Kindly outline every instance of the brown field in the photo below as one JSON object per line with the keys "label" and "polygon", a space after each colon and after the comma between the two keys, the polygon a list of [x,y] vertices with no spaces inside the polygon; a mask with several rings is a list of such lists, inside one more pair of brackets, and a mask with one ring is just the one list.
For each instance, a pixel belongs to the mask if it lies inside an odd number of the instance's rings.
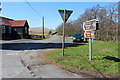
{"label": "brown field", "polygon": [[[37,27],[33,28],[30,28],[29,33],[31,35],[43,35],[42,27]],[[49,31],[53,31],[53,30],[46,28],[44,28],[44,35],[47,36],[49,32]]]}

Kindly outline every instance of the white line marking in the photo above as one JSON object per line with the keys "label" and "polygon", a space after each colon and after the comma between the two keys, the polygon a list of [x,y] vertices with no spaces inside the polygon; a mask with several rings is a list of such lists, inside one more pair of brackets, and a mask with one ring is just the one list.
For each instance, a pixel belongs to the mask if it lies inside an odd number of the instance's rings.
{"label": "white line marking", "polygon": [[10,55],[18,55],[18,53],[8,53],[7,55],[9,56]]}

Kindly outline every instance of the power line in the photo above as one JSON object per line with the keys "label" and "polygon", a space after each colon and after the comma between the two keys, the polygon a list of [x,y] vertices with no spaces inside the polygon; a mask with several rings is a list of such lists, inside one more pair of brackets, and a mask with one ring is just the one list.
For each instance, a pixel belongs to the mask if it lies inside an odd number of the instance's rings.
{"label": "power line", "polygon": [[33,10],[34,11],[40,16],[43,17],[36,9],[32,7],[30,3],[26,0],[25,1]]}
{"label": "power line", "polygon": [[26,0],[25,1],[33,10],[34,11],[40,16],[42,17],[42,21],[43,33],[43,39],[44,37],[44,18],[36,9],[32,7],[30,3]]}

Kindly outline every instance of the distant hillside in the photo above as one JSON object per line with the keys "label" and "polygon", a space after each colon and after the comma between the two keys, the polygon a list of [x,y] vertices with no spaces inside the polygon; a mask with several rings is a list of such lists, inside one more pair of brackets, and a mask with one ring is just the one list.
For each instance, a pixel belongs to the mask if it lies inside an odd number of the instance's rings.
{"label": "distant hillside", "polygon": [[[38,31],[36,32],[42,32],[43,28],[41,27],[33,27],[35,28],[30,28],[30,31],[36,31],[34,32]],[[50,30],[51,29],[45,28],[44,27],[45,32],[49,32]]]}
{"label": "distant hillside", "polygon": [[[29,30],[29,34],[40,35],[42,35],[43,30],[42,27],[33,27],[35,28],[30,28]],[[44,29],[45,33],[46,36],[51,29],[49,29],[45,27]]]}

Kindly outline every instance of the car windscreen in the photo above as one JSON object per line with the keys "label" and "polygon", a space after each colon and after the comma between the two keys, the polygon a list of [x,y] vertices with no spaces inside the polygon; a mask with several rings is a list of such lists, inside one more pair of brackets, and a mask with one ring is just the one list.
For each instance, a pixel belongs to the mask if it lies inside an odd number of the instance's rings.
{"label": "car windscreen", "polygon": [[77,33],[72,35],[74,36],[72,37],[78,38],[82,38],[82,34]]}

